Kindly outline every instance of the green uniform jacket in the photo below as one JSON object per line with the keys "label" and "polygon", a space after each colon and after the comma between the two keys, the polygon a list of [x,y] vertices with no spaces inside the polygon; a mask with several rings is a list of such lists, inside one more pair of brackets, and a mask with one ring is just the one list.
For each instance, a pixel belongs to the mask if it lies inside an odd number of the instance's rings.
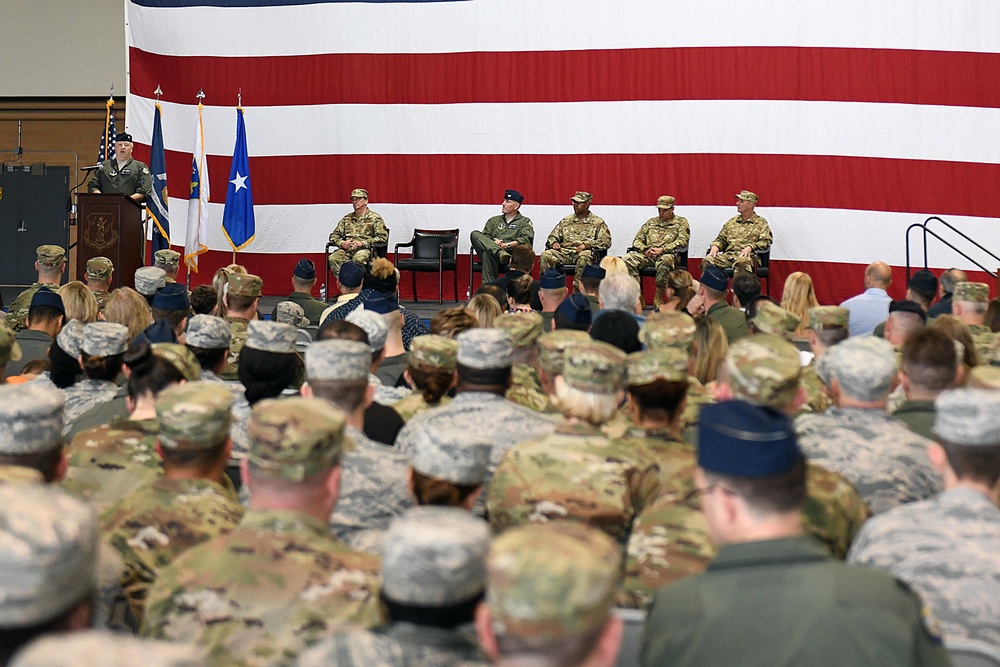
{"label": "green uniform jacket", "polygon": [[951,664],[939,637],[930,634],[925,626],[919,598],[905,584],[882,572],[849,566],[833,560],[813,538],[804,536],[724,545],[703,574],[663,588],[656,595],[645,627],[640,664],[646,667],[663,665],[700,667],[720,665],[763,666],[914,666]]}
{"label": "green uniform jacket", "polygon": [[377,213],[369,209],[365,215],[360,217],[353,211],[342,218],[333,232],[329,235],[329,241],[339,246],[343,241],[348,240],[358,241],[362,243],[362,247],[370,250],[375,243],[388,243],[388,233],[383,218]]}
{"label": "green uniform jacket", "polygon": [[88,183],[88,192],[99,190],[104,194],[122,194],[128,196],[139,193],[147,199],[152,195],[152,176],[147,165],[131,158],[119,169],[116,160],[106,160],[102,162],[99,169],[94,171]]}
{"label": "green uniform jacket", "polygon": [[562,219],[548,236],[545,248],[551,248],[553,244],[557,243],[569,250],[574,250],[577,245],[582,243],[587,244],[589,249],[600,250],[607,250],[612,244],[610,231],[604,220],[591,212],[586,218],[580,218],[573,214]]}
{"label": "green uniform jacket", "polygon": [[934,401],[925,400],[915,401],[905,400],[891,415],[902,422],[912,431],[930,440],[937,440],[937,436],[932,429],[935,417]]}
{"label": "green uniform jacket", "polygon": [[745,313],[741,310],[728,305],[724,301],[720,301],[709,308],[706,314],[720,323],[725,331],[729,345],[731,345],[736,341],[749,335]]}
{"label": "green uniform jacket", "polygon": [[632,247],[641,252],[651,248],[664,248],[664,254],[672,253],[676,248],[687,246],[690,238],[689,224],[686,218],[676,215],[670,221],[664,222],[658,216],[650,219],[643,224],[633,241]]}
{"label": "green uniform jacket", "polygon": [[772,234],[766,219],[754,213],[749,220],[744,221],[740,215],[735,216],[727,221],[712,244],[718,246],[721,252],[733,252],[738,253],[743,248],[749,245],[755,250],[765,250],[771,247],[773,240]]}
{"label": "green uniform jacket", "polygon": [[532,246],[534,235],[533,225],[531,220],[517,212],[512,220],[508,223],[503,215],[494,216],[488,219],[482,233],[491,239],[498,238],[505,242],[517,241],[519,245]]}
{"label": "green uniform jacket", "polygon": [[[305,315],[309,320],[311,325],[317,326],[321,323],[320,319],[323,312],[327,307],[327,304],[315,298],[310,294],[302,292],[293,292],[284,300],[291,301],[302,307]],[[272,312],[271,317],[271,321],[277,321],[277,309],[276,305]]]}

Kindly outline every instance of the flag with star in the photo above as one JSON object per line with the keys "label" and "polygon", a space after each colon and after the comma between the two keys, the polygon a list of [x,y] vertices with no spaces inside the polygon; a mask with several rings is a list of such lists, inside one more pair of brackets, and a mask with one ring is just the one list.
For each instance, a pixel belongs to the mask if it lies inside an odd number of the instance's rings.
{"label": "flag with star", "polygon": [[114,104],[114,99],[110,96],[106,102],[106,119],[100,142],[97,164],[100,164],[106,160],[113,160],[115,157],[115,140],[116,134]]}
{"label": "flag with star", "polygon": [[226,195],[222,226],[224,234],[235,252],[244,248],[255,239],[255,222],[243,109],[238,106],[237,116],[236,140],[233,155],[229,181]]}
{"label": "flag with star", "polygon": [[202,114],[203,106],[199,101],[198,110],[198,121],[192,160],[192,164],[186,234],[184,260],[189,271],[198,273],[198,256],[208,251],[207,240],[208,204],[210,196],[208,162],[205,152],[204,127]]}
{"label": "flag with star", "polygon": [[152,232],[152,252],[170,248],[170,229],[169,225],[166,163],[161,124],[161,116],[162,112],[159,102],[155,106],[151,146],[150,169],[153,181],[152,195],[147,202],[147,214],[154,224]]}

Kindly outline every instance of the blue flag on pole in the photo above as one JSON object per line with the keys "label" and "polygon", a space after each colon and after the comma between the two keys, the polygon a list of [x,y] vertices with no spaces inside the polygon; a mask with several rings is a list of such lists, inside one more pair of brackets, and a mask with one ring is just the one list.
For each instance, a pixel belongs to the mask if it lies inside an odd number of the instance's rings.
{"label": "blue flag on pole", "polygon": [[115,140],[116,134],[114,104],[114,99],[110,97],[106,102],[106,122],[101,137],[97,164],[100,164],[106,160],[111,160],[115,158]]}
{"label": "blue flag on pole", "polygon": [[227,188],[222,226],[225,234],[234,251],[239,251],[251,243],[255,235],[255,222],[244,119],[242,107],[237,107],[236,137],[229,182]]}
{"label": "blue flag on pole", "polygon": [[168,208],[167,179],[165,156],[162,133],[161,120],[162,111],[158,102],[155,107],[153,129],[151,144],[150,168],[153,181],[152,196],[147,202],[147,212],[149,217],[154,223],[152,234],[152,252],[170,248],[170,232]]}

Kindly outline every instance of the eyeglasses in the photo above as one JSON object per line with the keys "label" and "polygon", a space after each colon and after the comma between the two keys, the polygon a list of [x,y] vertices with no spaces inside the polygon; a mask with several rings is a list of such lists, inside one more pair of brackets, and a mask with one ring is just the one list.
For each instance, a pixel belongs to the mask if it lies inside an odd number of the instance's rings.
{"label": "eyeglasses", "polygon": [[691,505],[695,499],[699,498],[704,495],[711,493],[717,489],[727,495],[735,495],[735,492],[727,487],[717,483],[713,483],[703,488],[695,488],[685,495],[683,500],[685,504]]}

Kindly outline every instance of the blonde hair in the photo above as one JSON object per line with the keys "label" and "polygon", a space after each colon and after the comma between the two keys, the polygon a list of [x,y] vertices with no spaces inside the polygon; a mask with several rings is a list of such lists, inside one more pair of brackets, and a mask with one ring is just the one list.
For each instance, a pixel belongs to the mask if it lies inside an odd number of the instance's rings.
{"label": "blonde hair", "polygon": [[792,335],[800,338],[805,337],[809,321],[809,309],[820,305],[815,295],[814,285],[810,276],[803,272],[793,272],[787,278],[784,284],[781,307],[799,317],[800,323]]}
{"label": "blonde hair", "polygon": [[85,324],[94,322],[98,319],[99,307],[96,298],[90,289],[80,281],[72,281],[59,288],[58,293],[62,299],[66,321],[75,319]]}
{"label": "blonde hair", "polygon": [[551,399],[553,403],[565,417],[580,419],[596,426],[600,426],[608,422],[617,412],[621,404],[622,392],[618,391],[612,394],[598,394],[579,390],[569,386],[561,375],[556,375],[554,382],[554,394]]}
{"label": "blonde hair", "polygon": [[500,305],[494,297],[488,294],[479,294],[474,296],[468,303],[466,307],[475,316],[478,321],[478,326],[482,328],[493,328],[494,320],[502,314],[502,309]]}
{"label": "blonde hair", "polygon": [[703,384],[717,380],[720,367],[724,364],[728,350],[728,341],[725,331],[719,322],[711,317],[704,317],[698,322],[696,327],[692,353],[694,360],[693,376]]}
{"label": "blonde hair", "polygon": [[128,330],[128,339],[130,344],[140,333],[152,323],[151,311],[145,297],[130,287],[123,287],[112,291],[105,305],[104,314],[106,321],[117,323],[126,326]]}
{"label": "blonde hair", "polygon": [[678,299],[675,310],[682,311],[686,309],[689,303],[696,293],[694,286],[694,281],[692,276],[686,269],[674,269],[667,274],[667,286],[674,291],[674,297]]}
{"label": "blonde hair", "polygon": [[621,257],[608,255],[600,263],[600,267],[606,271],[606,277],[618,273],[623,273],[628,275],[629,271],[627,266]]}

